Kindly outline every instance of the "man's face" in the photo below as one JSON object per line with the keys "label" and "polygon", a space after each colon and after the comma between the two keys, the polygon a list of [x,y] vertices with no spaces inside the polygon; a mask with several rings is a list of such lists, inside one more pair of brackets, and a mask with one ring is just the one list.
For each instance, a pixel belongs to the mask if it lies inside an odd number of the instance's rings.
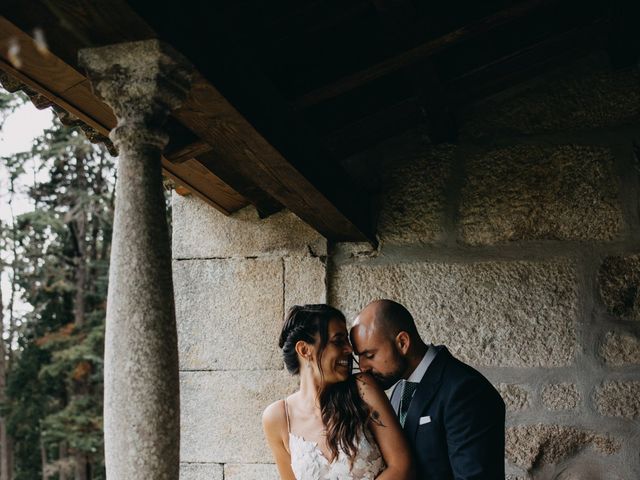
{"label": "man's face", "polygon": [[392,386],[401,379],[408,366],[408,362],[397,348],[394,339],[364,323],[359,323],[357,319],[355,324],[351,330],[351,338],[355,353],[359,356],[359,366],[362,371],[370,373],[379,383],[382,388],[386,390]]}

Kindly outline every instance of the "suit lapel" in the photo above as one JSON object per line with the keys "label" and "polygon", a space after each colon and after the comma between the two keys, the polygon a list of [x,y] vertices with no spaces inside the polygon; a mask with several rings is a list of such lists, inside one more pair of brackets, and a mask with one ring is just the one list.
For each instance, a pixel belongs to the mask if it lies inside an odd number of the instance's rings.
{"label": "suit lapel", "polygon": [[451,356],[446,347],[436,347],[438,351],[437,355],[425,373],[415,393],[408,410],[404,428],[410,439],[414,437],[418,426],[420,414],[431,401],[437,392],[441,384],[441,379],[444,368],[448,360]]}

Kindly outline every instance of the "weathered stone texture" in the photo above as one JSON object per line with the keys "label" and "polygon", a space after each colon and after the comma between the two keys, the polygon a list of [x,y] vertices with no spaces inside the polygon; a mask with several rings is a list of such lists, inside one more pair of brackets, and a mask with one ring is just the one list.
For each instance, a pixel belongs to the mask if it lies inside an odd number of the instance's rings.
{"label": "weathered stone texture", "polygon": [[640,337],[627,333],[608,332],[601,349],[601,356],[607,364],[612,366],[635,365],[640,364]]}
{"label": "weathered stone texture", "polygon": [[569,70],[549,77],[543,82],[532,82],[531,86],[523,91],[522,87],[516,88],[494,100],[483,102],[461,127],[461,136],[475,137],[511,134],[527,134],[617,126],[640,118],[640,91],[638,87],[640,76],[636,69],[611,71],[608,67],[597,65],[592,61],[581,66],[573,65]]}
{"label": "weathered stone texture", "polygon": [[348,258],[372,258],[378,256],[379,250],[367,242],[343,242],[341,243],[334,243],[332,251],[332,256],[336,257],[336,256]]}
{"label": "weathered stone texture", "polygon": [[282,368],[281,354],[277,347],[277,341],[283,316],[282,300],[283,296],[283,268],[281,259],[190,260],[174,261],[175,295],[181,370],[196,369],[231,370],[276,369]]}
{"label": "weathered stone texture", "polygon": [[326,303],[326,268],[325,263],[321,258],[313,257],[289,257],[284,259],[285,283],[285,311],[293,305],[299,304],[320,303]]}
{"label": "weathered stone texture", "polygon": [[113,232],[110,259],[104,359],[104,448],[110,479],[150,478],[157,480],[173,480],[179,473],[179,407],[178,352],[171,271],[171,254],[162,186],[161,151],[169,139],[162,126],[171,110],[180,107],[189,90],[193,69],[186,59],[157,39],[135,42],[124,42],[98,48],[84,49],[79,54],[79,62],[89,74],[95,92],[111,106],[119,120],[109,135],[119,152]]}
{"label": "weathered stone texture", "polygon": [[272,464],[267,465],[263,464],[247,464],[243,465],[233,464],[227,464],[224,468],[224,480],[278,480],[279,478],[278,472],[276,466]]}
{"label": "weathered stone texture", "polygon": [[605,383],[596,389],[594,398],[598,410],[603,416],[619,417],[632,419],[640,417],[640,381],[611,381]]}
{"label": "weathered stone texture", "polygon": [[445,234],[445,220],[446,210],[445,189],[451,176],[455,147],[448,145],[435,147],[417,138],[403,138],[403,143],[394,143],[396,149],[390,151],[386,162],[382,165],[380,173],[383,190],[382,207],[378,223],[378,234],[383,244],[432,244],[442,240]]}
{"label": "weathered stone texture", "polygon": [[599,270],[598,277],[599,290],[603,302],[609,314],[628,319],[640,320],[640,255],[629,255],[627,256],[614,256],[605,258]]}
{"label": "weathered stone texture", "polygon": [[520,385],[502,383],[496,387],[505,403],[506,407],[508,411],[520,411],[528,408],[530,403],[529,392],[526,388]]}
{"label": "weathered stone texture", "polygon": [[219,464],[191,463],[181,463],[180,468],[180,480],[224,480],[223,466]]}
{"label": "weathered stone texture", "polygon": [[598,462],[587,453],[583,453],[571,459],[567,465],[561,465],[551,477],[541,476],[541,478],[553,478],[553,480],[626,480],[631,477],[617,473],[616,470],[620,470],[622,466],[619,461],[613,460],[609,462],[600,458]]}
{"label": "weathered stone texture", "polygon": [[508,428],[506,432],[506,457],[508,461],[528,471],[535,467],[552,464],[557,464],[581,450],[587,447],[592,447],[598,452],[605,455],[612,455],[619,450],[620,444],[607,436],[594,432],[561,425],[552,425],[537,424],[533,425],[524,425]]}
{"label": "weathered stone texture", "polygon": [[614,162],[612,154],[607,149],[581,146],[567,146],[551,147],[521,145],[497,149],[470,158],[467,163],[467,180],[463,188],[460,208],[461,240],[470,245],[487,245],[526,240],[591,240],[604,241],[618,238],[623,227],[623,215],[620,203],[618,181],[614,174]]}
{"label": "weathered stone texture", "polygon": [[183,462],[242,463],[269,463],[273,460],[262,431],[261,416],[264,409],[273,402],[285,397],[297,388],[298,378],[281,371],[238,371],[234,372],[181,372],[181,423],[182,427],[181,452]]}
{"label": "weathered stone texture", "polygon": [[433,264],[429,263],[379,264],[355,263],[337,266],[331,281],[330,301],[351,319],[370,301],[377,298],[391,298],[405,305],[413,315],[420,331],[426,341],[446,344],[453,353],[473,365],[526,367],[541,366],[555,367],[571,364],[576,347],[576,307],[575,272],[572,264],[561,262],[492,262],[472,264]]}
{"label": "weathered stone texture", "polygon": [[174,194],[172,198],[173,238],[173,257],[177,259],[189,258],[238,257],[273,255],[307,255],[310,248],[316,255],[326,255],[326,241],[323,237],[293,214],[287,211],[283,211],[261,220],[254,207],[247,207],[229,216],[224,215],[194,196],[184,197]]}
{"label": "weathered stone texture", "polygon": [[542,391],[542,401],[545,407],[551,410],[568,410],[576,408],[581,398],[580,394],[575,384],[565,383],[546,385]]}

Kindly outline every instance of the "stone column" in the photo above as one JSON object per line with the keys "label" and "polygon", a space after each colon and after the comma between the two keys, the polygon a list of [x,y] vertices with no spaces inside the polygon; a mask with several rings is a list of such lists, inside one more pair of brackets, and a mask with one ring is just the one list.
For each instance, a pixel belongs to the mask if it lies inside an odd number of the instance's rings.
{"label": "stone column", "polygon": [[177,343],[170,249],[161,173],[161,152],[169,138],[161,128],[171,109],[177,108],[186,96],[190,85],[191,69],[187,61],[156,39],[82,50],[78,61],[87,71],[96,91],[114,110],[119,122],[109,136],[119,151],[114,227],[111,254],[106,326],[104,380],[104,422],[107,477],[111,480],[154,479],[178,480],[179,467],[179,388]]}

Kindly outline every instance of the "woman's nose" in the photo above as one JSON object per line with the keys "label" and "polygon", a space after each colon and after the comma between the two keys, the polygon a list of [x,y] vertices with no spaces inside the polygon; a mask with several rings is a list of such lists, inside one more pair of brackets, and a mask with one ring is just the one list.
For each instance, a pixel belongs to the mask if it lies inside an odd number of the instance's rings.
{"label": "woman's nose", "polygon": [[353,354],[353,348],[348,342],[345,346],[345,353],[349,354]]}

